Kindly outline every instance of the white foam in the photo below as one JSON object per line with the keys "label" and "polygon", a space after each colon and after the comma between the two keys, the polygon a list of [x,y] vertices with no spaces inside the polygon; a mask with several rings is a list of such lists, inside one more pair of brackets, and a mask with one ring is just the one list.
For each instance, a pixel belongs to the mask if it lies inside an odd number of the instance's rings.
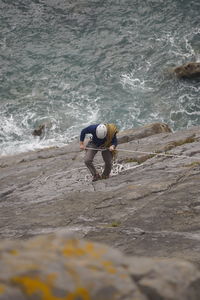
{"label": "white foam", "polygon": [[[46,102],[36,101],[35,104],[26,99],[31,99],[31,95],[27,95],[27,98],[23,98],[23,103],[20,103],[21,97],[18,104],[17,99],[13,105],[12,102],[10,106],[17,107],[18,111],[13,110],[13,114],[8,114],[6,105],[1,111],[0,126],[1,130],[0,137],[0,155],[4,156],[24,152],[55,146],[61,147],[69,143],[73,139],[80,134],[81,128],[98,121],[99,115],[99,109],[98,98],[92,99],[79,94],[78,92],[73,92],[68,100],[61,100],[55,103],[54,99],[49,99],[46,109],[46,115],[44,115],[45,111],[42,110]],[[38,125],[46,123],[47,127],[42,138],[33,136],[32,132]],[[68,88],[63,83],[62,89]],[[33,92],[36,98],[37,91]],[[24,102],[27,106],[22,106]]]}
{"label": "white foam", "polygon": [[127,85],[128,86],[132,89],[135,90],[141,89],[142,90],[149,90],[147,91],[153,90],[153,88],[148,86],[147,85],[147,81],[146,81],[143,79],[138,78],[134,78],[134,74],[123,74],[121,75],[121,79],[120,81],[124,89]]}

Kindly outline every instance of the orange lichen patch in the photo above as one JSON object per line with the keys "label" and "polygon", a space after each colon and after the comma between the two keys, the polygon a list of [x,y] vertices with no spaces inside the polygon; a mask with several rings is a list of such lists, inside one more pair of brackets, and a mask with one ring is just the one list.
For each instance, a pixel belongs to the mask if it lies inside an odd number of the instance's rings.
{"label": "orange lichen patch", "polygon": [[63,254],[67,256],[82,256],[86,254],[85,249],[84,249],[79,246],[79,242],[75,240],[68,240],[63,250]]}
{"label": "orange lichen patch", "polygon": [[19,253],[17,250],[13,249],[9,251],[9,254],[14,255],[18,255]]}
{"label": "orange lichen patch", "polygon": [[52,293],[52,279],[56,278],[54,274],[47,276],[47,282],[43,281],[38,277],[30,278],[32,277],[26,276],[16,277],[12,279],[12,282],[18,285],[20,285],[26,294],[31,295],[35,294],[40,295],[41,299],[44,300],[63,300],[63,298],[55,297]]}
{"label": "orange lichen patch", "polygon": [[124,273],[120,274],[119,273],[119,277],[123,279],[127,278],[128,276],[128,274]]}
{"label": "orange lichen patch", "polygon": [[94,265],[87,265],[88,270],[97,271],[97,272],[102,270],[102,267]]}
{"label": "orange lichen patch", "polygon": [[67,295],[66,300],[74,300],[78,299],[83,300],[91,300],[89,293],[85,288],[78,288],[75,292],[68,294],[68,297]]}
{"label": "orange lichen patch", "polygon": [[106,249],[101,248],[101,249],[94,246],[94,244],[90,242],[87,242],[85,245],[85,247],[86,253],[90,255],[90,256],[95,258],[96,260],[96,258],[100,258],[104,253],[105,255]]}
{"label": "orange lichen patch", "polygon": [[88,256],[95,258],[99,258],[105,253],[105,249],[101,249],[101,250],[95,247],[93,243],[90,242],[84,243],[82,246],[79,241],[75,240],[69,240],[63,249],[63,254],[67,256]]}
{"label": "orange lichen patch", "polygon": [[3,294],[5,291],[5,285],[1,284],[0,285],[0,294]]}
{"label": "orange lichen patch", "polygon": [[113,266],[112,262],[108,261],[102,261],[102,264],[106,270],[107,271],[110,273],[115,274],[117,271],[115,267]]}
{"label": "orange lichen patch", "polygon": [[68,264],[67,262],[66,268],[69,275],[71,275],[72,279],[73,279],[76,286],[81,286],[81,280],[79,274],[76,270],[74,266],[70,266],[69,262]]}
{"label": "orange lichen patch", "polygon": [[30,296],[37,294],[38,297],[41,297],[38,299],[45,300],[74,300],[78,299],[83,300],[91,300],[89,293],[85,288],[81,287],[77,288],[74,292],[67,293],[65,297],[58,297],[54,295],[53,296],[51,280],[55,278],[54,274],[53,274],[49,276],[48,275],[47,282],[42,281],[41,279],[37,277],[33,278],[26,276],[19,277],[15,277],[12,281],[16,284],[20,285],[26,294]]}

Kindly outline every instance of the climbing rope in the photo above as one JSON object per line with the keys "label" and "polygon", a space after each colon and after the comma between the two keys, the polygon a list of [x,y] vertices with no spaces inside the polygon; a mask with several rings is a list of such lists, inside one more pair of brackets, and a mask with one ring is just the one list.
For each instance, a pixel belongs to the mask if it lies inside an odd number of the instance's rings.
{"label": "climbing rope", "polygon": [[[171,154],[158,152],[149,152],[143,151],[129,150],[117,148],[116,150],[119,151],[123,152],[136,153],[152,155],[160,156],[173,157],[183,158],[198,159],[200,160],[200,157],[195,156],[195,157],[188,156],[184,155]],[[93,150],[102,151],[100,152],[108,150],[106,147],[106,149],[104,148],[100,149],[102,148],[95,149],[97,148],[90,148],[86,147],[85,149],[87,150],[89,149]]]}
{"label": "climbing rope", "polygon": [[[184,158],[188,158],[197,160],[198,158],[200,161],[200,157],[194,157],[183,155],[172,154],[164,153],[150,152],[133,150],[129,150],[117,148],[117,151],[133,153],[147,154],[149,155],[160,156],[173,157]],[[113,171],[112,169],[112,175],[116,175],[121,172],[137,168],[141,167],[145,164],[143,163],[130,167],[126,167],[121,164],[117,163],[114,162],[114,168],[117,170]],[[76,168],[68,170],[64,172],[60,172],[55,174],[49,175],[49,176],[45,178],[45,183],[50,177],[68,173],[74,171],[80,170],[87,169],[87,167],[78,167],[80,168]],[[93,148],[87,147],[83,150],[94,150],[102,152],[108,150],[108,148]],[[103,166],[101,165],[96,165],[99,166]],[[77,151],[73,151],[71,152],[75,152]],[[70,153],[70,150],[69,152],[66,153]],[[78,151],[76,152],[81,152],[79,151]]]}

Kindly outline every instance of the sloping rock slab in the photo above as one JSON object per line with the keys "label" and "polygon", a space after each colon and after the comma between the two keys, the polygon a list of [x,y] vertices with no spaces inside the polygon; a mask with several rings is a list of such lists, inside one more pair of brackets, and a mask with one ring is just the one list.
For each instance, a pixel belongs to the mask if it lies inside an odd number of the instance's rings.
{"label": "sloping rock slab", "polygon": [[[172,257],[188,260],[200,265],[200,229],[199,225],[200,213],[199,183],[200,179],[200,126],[177,132],[163,132],[132,140],[118,146],[118,160],[115,165],[120,169],[107,180],[101,180],[93,183],[84,164],[84,151],[80,153],[78,141],[64,147],[28,153],[0,159],[0,238],[28,238],[34,235],[49,233],[62,229],[66,231],[78,233],[80,238],[85,238],[97,242],[102,242],[119,249],[125,253],[131,255],[154,257]],[[95,157],[95,163],[102,168],[103,162],[99,152]],[[135,130],[143,133],[146,127]],[[120,137],[124,135],[120,133]]]}

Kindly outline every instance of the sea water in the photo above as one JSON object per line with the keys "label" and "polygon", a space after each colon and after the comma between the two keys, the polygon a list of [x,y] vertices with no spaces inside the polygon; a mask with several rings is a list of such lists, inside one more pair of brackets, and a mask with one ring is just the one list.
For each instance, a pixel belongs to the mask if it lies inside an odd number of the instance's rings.
{"label": "sea water", "polygon": [[[179,80],[172,75],[172,68],[191,61],[200,61],[200,0],[54,0],[0,0],[0,155],[9,155],[21,152],[48,147],[65,145],[79,136],[81,129],[90,124],[104,122],[114,122],[120,130],[136,127],[154,122],[165,122],[174,130],[186,128],[200,124],[200,80]],[[32,132],[38,125],[46,123],[46,129],[43,137],[33,137]]]}

